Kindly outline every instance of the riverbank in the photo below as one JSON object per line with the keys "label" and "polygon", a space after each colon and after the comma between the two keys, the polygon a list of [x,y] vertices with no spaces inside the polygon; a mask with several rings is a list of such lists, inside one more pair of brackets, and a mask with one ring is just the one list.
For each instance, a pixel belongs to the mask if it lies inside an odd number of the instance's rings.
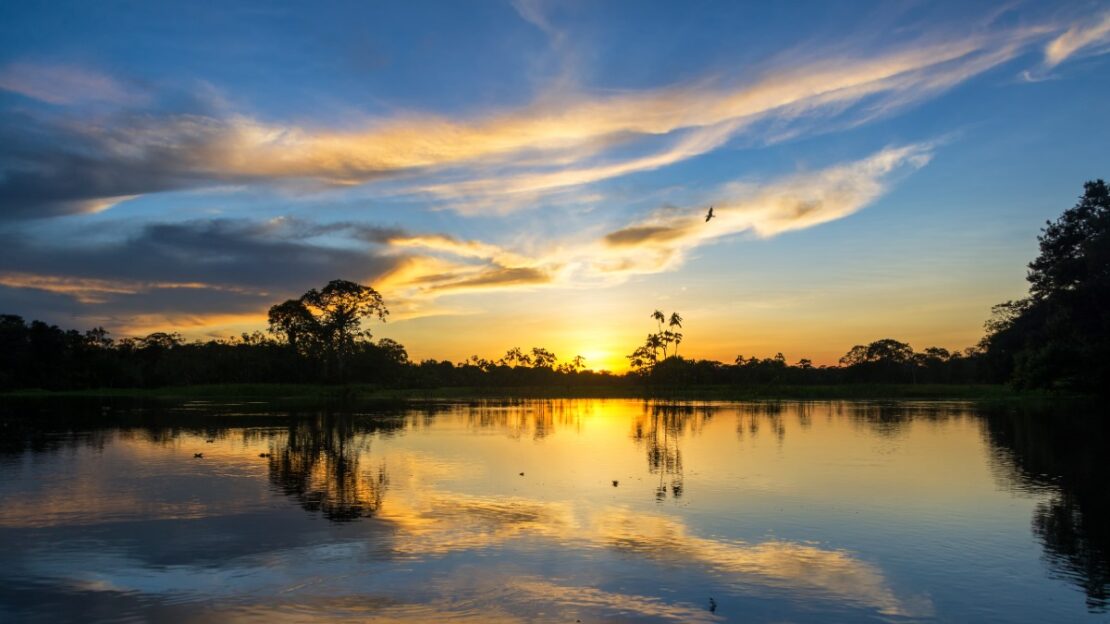
{"label": "riverbank", "polygon": [[1051,398],[1049,394],[1016,390],[1004,385],[934,384],[884,384],[798,385],[650,387],[635,385],[512,387],[389,388],[364,384],[339,385],[295,384],[221,384],[215,385],[175,386],[149,389],[129,388],[111,388],[61,391],[21,390],[0,394],[0,398],[46,398],[57,397],[94,398],[141,398],[175,400],[243,399],[275,401],[304,399],[317,400],[394,400],[532,398],[651,398],[694,400],[750,400],[783,399],[810,400],[867,399],[950,400],[1014,400]]}

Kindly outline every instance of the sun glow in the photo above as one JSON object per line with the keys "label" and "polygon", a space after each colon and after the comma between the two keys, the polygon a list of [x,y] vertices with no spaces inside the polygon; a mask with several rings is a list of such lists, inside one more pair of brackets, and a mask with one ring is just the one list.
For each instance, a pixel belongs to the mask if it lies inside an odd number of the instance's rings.
{"label": "sun glow", "polygon": [[584,346],[573,351],[585,359],[585,367],[596,371],[607,370],[607,371],[618,372],[628,367],[622,356],[613,350],[601,348],[594,346]]}

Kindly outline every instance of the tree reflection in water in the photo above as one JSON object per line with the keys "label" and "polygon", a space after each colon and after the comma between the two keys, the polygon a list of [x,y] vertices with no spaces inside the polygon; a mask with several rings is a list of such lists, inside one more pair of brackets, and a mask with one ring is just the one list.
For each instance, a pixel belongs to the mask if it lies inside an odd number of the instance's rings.
{"label": "tree reflection in water", "polygon": [[1002,470],[1001,477],[1014,488],[1048,494],[1048,499],[1037,506],[1032,521],[1032,529],[1045,548],[1045,559],[1056,575],[1080,586],[1086,594],[1088,608],[1095,612],[1107,612],[1110,608],[1110,470],[1106,455],[1110,447],[1110,426],[1103,415],[1095,410],[1055,408],[1052,412],[1025,410],[998,411],[987,416],[987,435],[993,447],[996,463]]}
{"label": "tree reflection in water", "polygon": [[[1083,410],[1072,407],[976,408],[961,404],[842,402],[826,403],[753,402],[709,406],[646,401],[632,417],[631,440],[645,451],[649,473],[659,476],[656,499],[681,498],[684,488],[682,437],[699,434],[711,418],[735,413],[737,435],[743,438],[769,430],[783,444],[792,422],[805,430],[815,418],[848,419],[855,425],[889,437],[903,436],[914,422],[942,422],[954,419],[974,419],[980,422],[1002,487],[1042,497],[1030,522],[1033,533],[1043,545],[1045,561],[1052,573],[1084,590],[1090,611],[1110,612],[1110,465],[1103,456],[1110,447],[1110,425],[1096,409]],[[370,442],[375,436],[430,427],[439,415],[463,413],[469,427],[502,429],[514,437],[541,439],[560,428],[579,428],[594,403],[587,401],[524,401],[414,408],[365,414],[346,412],[251,412],[243,406],[196,405],[167,409],[105,409],[101,404],[51,403],[19,404],[13,400],[0,408],[0,463],[13,464],[23,453],[48,454],[78,448],[103,449],[117,439],[137,439],[170,448],[184,435],[217,440],[240,435],[245,442],[263,439],[269,442],[268,472],[271,485],[307,510],[333,521],[348,521],[374,515],[381,507],[390,482],[384,464],[370,465]]]}
{"label": "tree reflection in water", "polygon": [[743,403],[734,407],[737,413],[736,424],[737,438],[742,439],[746,436],[757,437],[765,424],[769,427],[780,444],[785,440],[786,429],[784,415],[792,412],[798,416],[799,424],[802,428],[808,428],[810,424],[809,407],[805,403],[791,404],[787,410],[787,404],[779,402]]}
{"label": "tree reflection in water", "polygon": [[350,415],[327,413],[290,420],[285,440],[269,456],[269,477],[272,484],[283,493],[294,498],[308,511],[321,512],[325,518],[335,521],[348,521],[371,516],[380,509],[389,482],[384,463],[376,469],[362,467],[363,456],[369,453],[372,434],[381,431],[388,432],[403,428],[405,420],[398,418],[362,418]]}
{"label": "tree reflection in water", "polygon": [[577,400],[535,400],[517,399],[504,401],[485,401],[455,406],[455,410],[462,411],[469,426],[475,429],[499,429],[515,439],[530,437],[534,440],[541,440],[554,433],[560,428],[580,428],[582,419],[592,415],[594,402]]}
{"label": "tree reflection in water", "polygon": [[698,434],[712,415],[712,409],[686,404],[663,402],[644,402],[642,411],[632,421],[632,439],[645,448],[649,472],[660,476],[655,496],[658,503],[667,499],[668,489],[673,499],[681,498],[684,488],[682,453],[679,443],[682,435],[687,431],[693,434]]}

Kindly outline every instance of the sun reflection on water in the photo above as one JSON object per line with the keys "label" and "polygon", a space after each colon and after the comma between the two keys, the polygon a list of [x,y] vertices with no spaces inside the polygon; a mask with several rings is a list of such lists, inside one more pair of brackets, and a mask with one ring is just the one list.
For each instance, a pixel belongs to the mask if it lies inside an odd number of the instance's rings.
{"label": "sun reflection on water", "polygon": [[[30,540],[7,557],[12,582],[34,579],[34,591],[168,606],[207,604],[226,621],[384,619],[395,621],[572,621],[577,617],[682,621],[718,621],[705,602],[792,613],[799,619],[836,612],[839,619],[932,618],[943,612],[929,587],[907,581],[905,568],[870,540],[868,534],[897,535],[900,522],[928,540],[930,531],[980,530],[929,515],[934,507],[959,517],[963,499],[989,510],[1003,474],[1012,475],[1017,450],[996,460],[983,446],[1013,435],[1011,420],[984,419],[961,404],[678,404],[663,402],[568,400],[436,404],[393,412],[306,412],[275,415],[244,405],[188,407],[199,418],[168,426],[164,417],[84,433],[47,435],[15,465],[6,460],[0,530],[8,535],[52,535],[50,544]],[[1101,580],[1086,580],[1095,610]],[[1035,529],[1061,544],[1048,520]],[[921,558],[932,553],[905,543]]]}

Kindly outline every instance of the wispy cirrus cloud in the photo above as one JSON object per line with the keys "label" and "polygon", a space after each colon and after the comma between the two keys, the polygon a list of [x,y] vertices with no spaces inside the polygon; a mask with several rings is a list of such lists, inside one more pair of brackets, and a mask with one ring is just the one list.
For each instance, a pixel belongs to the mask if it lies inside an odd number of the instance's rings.
{"label": "wispy cirrus cloud", "polygon": [[[819,50],[749,72],[755,79],[724,76],[642,91],[598,95],[583,91],[553,100],[542,99],[520,109],[488,112],[461,119],[412,112],[378,120],[351,131],[270,122],[246,115],[174,114],[142,113],[59,123],[13,117],[0,125],[0,135],[13,147],[0,164],[0,218],[23,219],[99,211],[122,199],[150,193],[230,184],[269,184],[292,181],[328,186],[358,185],[386,179],[400,180],[402,191],[423,194],[447,208],[500,211],[521,205],[512,198],[531,198],[638,172],[655,170],[716,150],[739,135],[754,140],[793,135],[815,119],[855,125],[923,100],[1010,60],[1056,31],[1049,27],[1033,27],[912,43],[884,50],[832,53]],[[774,121],[774,132],[760,134],[759,124]]]}
{"label": "wispy cirrus cloud", "polygon": [[446,255],[431,261],[414,257],[383,279],[388,290],[406,299],[421,299],[475,290],[581,286],[613,283],[634,275],[656,273],[679,267],[691,250],[720,239],[747,232],[765,238],[847,217],[878,199],[898,177],[926,165],[932,157],[934,144],[923,143],[887,148],[860,160],[836,165],[820,170],[787,176],[761,184],[733,183],[718,189],[714,220],[705,222],[705,206],[662,208],[646,218],[614,228],[596,239],[582,242],[552,242],[549,248],[530,254],[508,251],[495,245],[459,241],[436,249]]}
{"label": "wispy cirrus cloud", "polygon": [[1072,25],[1063,33],[1053,39],[1044,47],[1044,63],[1047,68],[1053,68],[1075,55],[1088,53],[1097,54],[1110,51],[1110,12],[1106,12],[1101,15],[1083,23]]}
{"label": "wispy cirrus cloud", "polygon": [[1030,82],[1037,82],[1054,78],[1053,70],[1063,63],[1073,58],[1080,57],[1095,56],[1110,52],[1110,11],[1091,16],[1068,24],[1062,32],[1057,31],[1053,37],[1044,45],[1042,62],[1037,66],[1022,72],[1021,77]]}
{"label": "wispy cirrus cloud", "polygon": [[98,71],[78,66],[24,62],[6,64],[0,71],[0,89],[51,104],[66,105],[90,102],[104,102],[122,105],[142,104],[149,100],[145,92],[125,85],[111,76]]}
{"label": "wispy cirrus cloud", "polygon": [[616,283],[634,276],[676,269],[697,247],[745,232],[766,238],[849,216],[879,198],[899,176],[924,166],[932,156],[932,143],[886,148],[863,159],[758,183],[731,183],[718,188],[713,221],[704,222],[704,206],[663,208],[644,218],[612,227],[592,240],[550,240],[538,248],[518,249],[502,243],[349,222],[317,223],[285,218],[257,221],[207,220],[148,226],[118,242],[63,248],[29,244],[16,239],[0,240],[0,290],[41,292],[81,303],[82,319],[126,331],[179,327],[198,333],[232,321],[262,327],[269,305],[341,276],[372,284],[385,295],[396,320],[438,313],[435,302],[445,296],[480,292],[585,287]]}

